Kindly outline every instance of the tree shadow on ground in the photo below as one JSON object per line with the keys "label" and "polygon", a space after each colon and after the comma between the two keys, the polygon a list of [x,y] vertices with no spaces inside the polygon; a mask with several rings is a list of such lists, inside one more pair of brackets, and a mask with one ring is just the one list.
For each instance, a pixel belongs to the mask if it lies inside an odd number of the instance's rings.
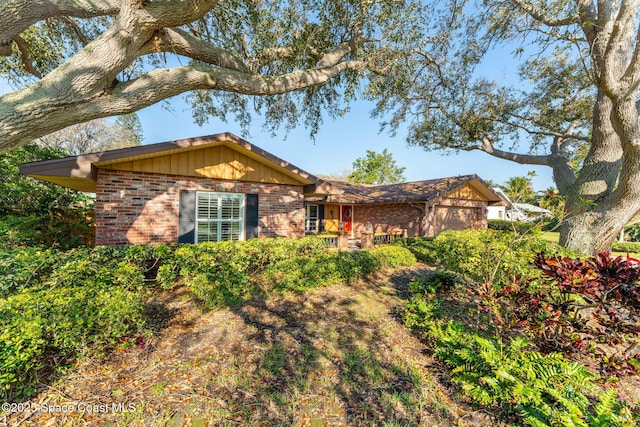
{"label": "tree shadow on ground", "polygon": [[[264,349],[255,364],[254,374],[261,379],[254,387],[250,400],[261,408],[256,414],[247,415],[246,422],[261,420],[280,425],[454,425],[455,415],[448,399],[425,370],[420,345],[393,319],[388,297],[369,286],[360,285],[360,290],[345,286],[311,292],[299,296],[257,301],[232,310],[255,330],[248,338]],[[238,407],[250,404],[246,400]]]}

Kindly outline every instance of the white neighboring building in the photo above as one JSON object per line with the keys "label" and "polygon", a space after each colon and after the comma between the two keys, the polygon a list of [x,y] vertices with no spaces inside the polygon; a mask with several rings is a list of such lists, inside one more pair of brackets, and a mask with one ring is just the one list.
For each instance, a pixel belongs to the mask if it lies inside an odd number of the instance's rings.
{"label": "white neighboring building", "polygon": [[525,203],[513,203],[502,189],[496,187],[491,189],[508,205],[506,206],[488,206],[487,215],[488,220],[494,219],[515,221],[522,222],[532,222],[540,219],[546,216],[551,216],[552,212],[537,206]]}
{"label": "white neighboring building", "polygon": [[[518,219],[518,221],[533,222],[541,219],[545,217],[552,216],[552,212],[546,209],[531,204],[523,203],[512,203],[512,207],[511,211],[516,213],[517,216],[525,215],[523,219]],[[507,210],[507,216],[509,216],[509,210]]]}
{"label": "white neighboring building", "polygon": [[495,187],[491,189],[505,202],[505,206],[487,206],[487,219],[490,220],[494,219],[502,220],[507,220],[506,214],[508,206],[511,206],[511,202],[504,192],[499,188]]}

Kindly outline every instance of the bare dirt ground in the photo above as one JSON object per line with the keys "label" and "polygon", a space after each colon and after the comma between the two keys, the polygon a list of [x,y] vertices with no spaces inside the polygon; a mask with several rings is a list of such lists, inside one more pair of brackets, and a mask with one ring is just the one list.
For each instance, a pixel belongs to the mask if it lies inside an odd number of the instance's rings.
{"label": "bare dirt ground", "polygon": [[427,355],[425,347],[397,320],[397,309],[404,304],[403,290],[410,279],[427,271],[428,267],[419,265],[380,275],[369,282],[315,289],[304,294],[270,298],[227,310],[204,311],[181,288],[158,294],[149,307],[154,334],[115,351],[104,358],[81,361],[71,371],[50,385],[43,385],[40,393],[27,403],[33,410],[13,414],[4,421],[10,426],[365,426],[500,426],[488,413],[476,412],[458,400],[447,384],[445,371]]}

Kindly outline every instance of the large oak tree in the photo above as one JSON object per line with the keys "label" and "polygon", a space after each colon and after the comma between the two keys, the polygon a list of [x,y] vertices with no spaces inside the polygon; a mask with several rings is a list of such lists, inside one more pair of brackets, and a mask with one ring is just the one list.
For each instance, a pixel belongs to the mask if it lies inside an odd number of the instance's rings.
{"label": "large oak tree", "polygon": [[[478,150],[499,158],[524,164],[543,165],[551,167],[558,190],[566,197],[566,215],[560,228],[562,244],[585,253],[610,250],[611,244],[627,222],[640,211],[640,125],[638,119],[638,94],[640,87],[640,25],[638,0],[486,0],[478,5],[456,1],[446,3],[433,31],[440,36],[428,48],[416,52],[412,66],[397,69],[393,80],[381,81],[371,95],[379,100],[377,113],[394,111],[388,124],[394,129],[410,119],[409,141],[431,150]],[[512,65],[513,73],[504,72],[494,65],[496,61]],[[398,88],[393,96],[384,96],[384,91],[392,82]]]}
{"label": "large oak tree", "polygon": [[263,113],[268,126],[295,125],[301,122],[314,132],[322,121],[323,114],[340,115],[357,92],[359,79],[364,74],[374,76],[384,74],[409,43],[417,42],[418,21],[425,16],[411,1],[375,0],[291,0],[273,1],[241,0],[5,0],[0,3],[0,75],[17,90],[0,97],[0,153],[47,134],[77,123],[103,117],[126,114],[179,94],[188,93],[193,106],[196,120],[202,122],[213,116],[225,119],[229,113],[246,125],[253,109]]}

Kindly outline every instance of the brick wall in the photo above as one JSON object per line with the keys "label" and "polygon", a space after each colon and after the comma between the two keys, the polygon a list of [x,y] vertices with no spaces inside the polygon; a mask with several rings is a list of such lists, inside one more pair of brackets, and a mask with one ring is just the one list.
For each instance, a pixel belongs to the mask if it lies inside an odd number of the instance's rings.
{"label": "brick wall", "polygon": [[98,173],[96,191],[96,245],[110,245],[177,242],[178,234],[179,195],[181,190],[195,190],[252,194],[259,194],[259,237],[302,237],[304,233],[304,210],[302,186],[285,185],[216,180],[207,178],[198,178],[161,174],[120,171],[100,169]]}
{"label": "brick wall", "polygon": [[[457,199],[441,198],[428,203],[433,207],[429,211],[429,206],[424,203],[405,203],[356,205],[354,211],[354,237],[359,237],[364,230],[366,222],[371,222],[375,233],[388,233],[399,230],[406,231],[407,237],[426,236],[433,236],[443,229],[457,229],[466,228],[480,229],[487,228],[486,208],[487,202]],[[434,216],[437,208],[446,206],[468,208],[472,208],[476,214],[474,214],[472,220],[462,226],[458,224],[451,224],[451,228],[437,223],[438,219]]]}
{"label": "brick wall", "polygon": [[[433,236],[444,230],[455,229],[487,229],[487,216],[486,214],[487,202],[483,201],[445,198],[441,198],[429,203],[432,207],[425,221],[425,236]],[[453,220],[451,224],[446,224],[438,223],[444,218],[436,218],[437,213],[440,208],[448,207],[469,208],[472,212],[471,218],[465,218],[465,224],[460,224]]]}
{"label": "brick wall", "polygon": [[373,228],[376,233],[387,233],[399,230],[406,230],[408,237],[421,236],[421,222],[423,218],[424,203],[412,205],[405,203],[395,203],[393,204],[367,205],[356,205],[354,211],[354,233],[357,238],[364,230],[365,222],[371,222]]}

